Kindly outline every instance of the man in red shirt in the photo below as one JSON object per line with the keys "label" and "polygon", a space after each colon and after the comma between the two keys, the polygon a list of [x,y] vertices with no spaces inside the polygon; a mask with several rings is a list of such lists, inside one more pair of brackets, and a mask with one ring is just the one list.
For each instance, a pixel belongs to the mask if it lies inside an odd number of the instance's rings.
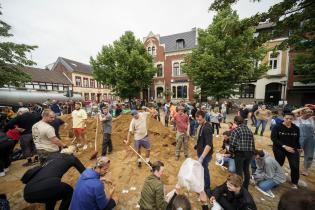
{"label": "man in red shirt", "polygon": [[175,121],[177,127],[176,140],[176,153],[175,151],[176,160],[179,160],[181,146],[184,144],[184,150],[185,158],[188,158],[189,155],[188,150],[188,138],[187,131],[189,120],[189,119],[188,115],[184,113],[184,108],[183,106],[179,106],[178,109],[178,111],[173,120]]}

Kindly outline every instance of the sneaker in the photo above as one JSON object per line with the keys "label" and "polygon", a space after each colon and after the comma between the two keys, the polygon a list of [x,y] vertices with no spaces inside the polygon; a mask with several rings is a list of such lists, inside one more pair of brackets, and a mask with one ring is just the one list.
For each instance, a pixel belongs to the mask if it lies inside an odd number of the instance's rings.
{"label": "sneaker", "polygon": [[0,172],[0,177],[4,177],[5,176],[5,172],[3,171],[4,172]]}
{"label": "sneaker", "polygon": [[78,149],[79,148],[82,147],[82,144],[77,143],[79,144],[76,145]]}
{"label": "sneaker", "polygon": [[141,161],[138,161],[137,164],[138,167],[140,168],[142,165]]}
{"label": "sneaker", "polygon": [[153,163],[152,165],[151,161],[146,162],[152,167]]}
{"label": "sneaker", "polygon": [[270,194],[267,192],[263,190],[257,186],[255,186],[256,189],[263,194],[270,197]]}
{"label": "sneaker", "polygon": [[88,149],[88,145],[86,144],[85,144],[82,149],[84,150]]}
{"label": "sneaker", "polygon": [[298,189],[298,186],[296,184],[292,184],[291,188],[294,189]]}
{"label": "sneaker", "polygon": [[269,190],[267,192],[269,195],[269,197],[274,198],[276,196],[271,192],[273,191]]}
{"label": "sneaker", "polygon": [[9,170],[9,168],[4,168],[4,172],[8,172]]}

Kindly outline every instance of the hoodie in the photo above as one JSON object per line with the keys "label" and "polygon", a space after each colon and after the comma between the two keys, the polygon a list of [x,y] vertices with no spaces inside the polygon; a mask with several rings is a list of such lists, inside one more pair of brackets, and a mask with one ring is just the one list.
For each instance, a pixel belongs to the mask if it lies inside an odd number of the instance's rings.
{"label": "hoodie", "polygon": [[99,210],[103,209],[108,205],[109,201],[109,200],[106,196],[104,190],[104,185],[100,180],[100,174],[98,174],[94,169],[90,168],[87,168],[81,175],[79,179],[76,184],[73,194],[70,206],[70,210]]}
{"label": "hoodie", "polygon": [[254,174],[254,176],[255,180],[260,181],[262,181],[268,179],[272,179],[275,183],[280,184],[285,182],[286,181],[286,177],[284,172],[282,168],[276,160],[266,152],[264,150],[265,156],[260,159],[256,159],[256,164],[257,168]]}

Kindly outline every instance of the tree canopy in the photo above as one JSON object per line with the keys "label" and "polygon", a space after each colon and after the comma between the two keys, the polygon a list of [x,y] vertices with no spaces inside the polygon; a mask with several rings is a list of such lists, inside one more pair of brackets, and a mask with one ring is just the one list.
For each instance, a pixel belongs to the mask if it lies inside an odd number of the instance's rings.
{"label": "tree canopy", "polygon": [[217,99],[237,94],[241,84],[256,80],[268,69],[264,64],[259,66],[255,65],[256,61],[261,60],[267,51],[262,47],[263,43],[255,39],[253,35],[255,31],[255,27],[248,26],[247,22],[240,20],[236,12],[229,7],[226,7],[215,16],[212,23],[207,29],[198,31],[198,47],[185,57],[186,64],[183,69],[193,81],[197,85],[201,88],[201,94],[214,97]]}
{"label": "tree canopy", "polygon": [[94,75],[97,81],[100,81],[101,83],[113,86],[113,90],[115,94],[122,98],[126,98],[130,99],[137,96],[144,88],[148,88],[152,81],[152,79],[157,70],[153,65],[153,57],[147,53],[142,42],[136,38],[132,32],[128,31],[119,38],[119,40],[114,41],[113,45],[110,44],[103,47],[101,51],[97,55],[95,59],[91,56],[90,62],[92,66]]}
{"label": "tree canopy", "polygon": [[[0,79],[1,77],[0,83],[0,87],[7,85],[19,86],[21,84],[30,81],[31,79],[30,75],[26,74],[18,69],[26,65],[30,66],[36,64],[36,63],[31,60],[27,58],[27,54],[36,48],[38,46],[33,46],[22,44],[18,44],[11,42],[0,41]],[[5,21],[0,20],[0,37],[7,38],[13,36],[13,35],[9,33],[11,26],[4,22]],[[0,15],[2,15],[1,10]]]}
{"label": "tree canopy", "polygon": [[[274,5],[266,12],[257,14],[247,19],[247,22],[253,25],[256,25],[260,22],[268,21],[275,23],[274,33],[270,36],[276,37],[282,34],[290,34],[287,40],[283,41],[280,45],[275,47],[275,49],[281,49],[288,48],[297,55],[289,59],[293,59],[296,74],[303,75],[302,82],[306,83],[315,82],[315,9],[315,0],[284,0],[281,2]],[[210,5],[210,10],[219,11],[237,2],[239,0],[216,0]],[[265,36],[261,39],[266,41],[272,37]],[[265,1],[263,0],[255,0],[258,1]]]}

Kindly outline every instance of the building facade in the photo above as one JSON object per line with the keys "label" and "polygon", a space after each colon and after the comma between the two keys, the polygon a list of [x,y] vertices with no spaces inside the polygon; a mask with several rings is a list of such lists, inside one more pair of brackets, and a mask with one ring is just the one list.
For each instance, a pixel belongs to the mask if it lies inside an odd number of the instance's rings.
{"label": "building facade", "polygon": [[75,61],[61,57],[59,57],[56,62],[52,65],[51,71],[55,71],[60,72],[66,75],[71,81],[73,85],[73,92],[81,94],[85,101],[96,101],[98,102],[102,100],[108,101],[117,100],[119,99],[112,92],[110,87],[102,84],[94,79],[92,73],[92,69],[90,65],[85,64]]}
{"label": "building facade", "polygon": [[151,31],[148,36],[144,38],[144,45],[149,54],[153,56],[154,60],[154,64],[158,69],[156,74],[153,79],[151,87],[142,93],[142,98],[153,99],[160,101],[164,101],[168,100],[177,101],[181,100],[192,101],[194,97],[195,86],[186,74],[182,71],[182,65],[185,63],[184,56],[193,51],[191,50],[197,46],[197,31],[195,27],[190,31],[161,37],[157,34],[153,34]]}
{"label": "building facade", "polygon": [[304,77],[296,73],[294,63],[294,58],[296,57],[297,53],[293,51],[292,50],[289,54],[290,59],[289,66],[288,84],[287,93],[287,100],[289,104],[296,105],[315,104],[315,83],[302,83],[301,80]]}
{"label": "building facade", "polygon": [[[288,38],[286,34],[275,38],[266,42],[264,47],[267,49],[267,53],[261,61],[257,61],[254,65],[267,64],[269,67],[268,71],[263,75],[256,81],[247,84],[241,85],[240,91],[240,95],[233,98],[242,101],[240,102],[249,103],[255,101],[260,101],[265,103],[270,104],[278,105],[280,101],[286,100],[287,83],[288,79],[289,61],[289,49],[279,50],[273,53],[273,48],[281,43]],[[256,27],[256,34],[263,32],[268,32],[272,33],[272,30],[275,25],[272,23],[263,23]]]}
{"label": "building facade", "polygon": [[[68,79],[67,76],[62,73],[58,72],[53,72],[49,70],[31,67],[24,67],[19,70],[31,76],[31,81],[21,85],[18,87],[8,87],[0,88],[0,97],[1,99],[0,104],[13,105],[17,104],[18,102],[29,103],[43,103],[50,99],[54,99],[60,101],[65,101],[70,99],[66,96],[68,92],[73,90],[73,86],[71,80]],[[74,95],[71,99],[74,100],[82,100],[81,95]]]}

